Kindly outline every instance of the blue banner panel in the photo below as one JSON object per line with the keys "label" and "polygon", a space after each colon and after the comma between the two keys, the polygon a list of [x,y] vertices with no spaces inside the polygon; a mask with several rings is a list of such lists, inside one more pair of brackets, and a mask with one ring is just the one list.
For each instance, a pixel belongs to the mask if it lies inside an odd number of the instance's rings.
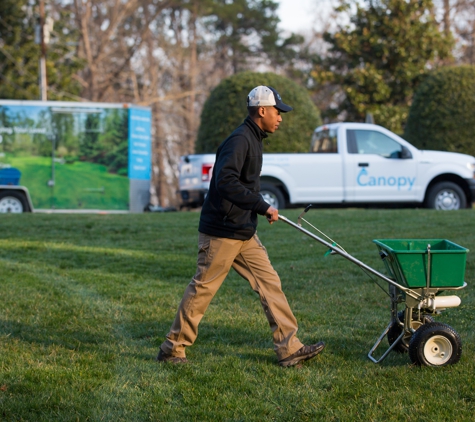
{"label": "blue banner panel", "polygon": [[146,109],[130,108],[129,111],[129,162],[128,175],[129,179],[147,180],[151,180],[151,111]]}

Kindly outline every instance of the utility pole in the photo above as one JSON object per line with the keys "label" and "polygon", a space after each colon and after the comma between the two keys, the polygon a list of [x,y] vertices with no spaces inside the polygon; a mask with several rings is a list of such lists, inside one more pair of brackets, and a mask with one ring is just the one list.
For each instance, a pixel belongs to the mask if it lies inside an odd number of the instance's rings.
{"label": "utility pole", "polygon": [[41,52],[40,59],[40,83],[41,101],[47,101],[47,86],[46,63],[46,47],[44,30],[45,28],[45,9],[44,0],[39,0],[40,28],[39,27],[40,43],[40,48]]}

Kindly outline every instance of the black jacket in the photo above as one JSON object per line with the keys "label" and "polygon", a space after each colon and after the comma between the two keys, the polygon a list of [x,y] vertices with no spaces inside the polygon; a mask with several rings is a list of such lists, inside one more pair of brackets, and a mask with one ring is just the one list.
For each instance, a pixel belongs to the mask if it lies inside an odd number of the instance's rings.
{"label": "black jacket", "polygon": [[257,225],[257,214],[264,215],[269,207],[260,194],[260,183],[259,178],[262,166],[262,140],[268,136],[248,116],[244,121],[218,148],[209,190],[202,208],[199,227],[200,232],[213,236],[243,240],[250,239],[256,231]]}

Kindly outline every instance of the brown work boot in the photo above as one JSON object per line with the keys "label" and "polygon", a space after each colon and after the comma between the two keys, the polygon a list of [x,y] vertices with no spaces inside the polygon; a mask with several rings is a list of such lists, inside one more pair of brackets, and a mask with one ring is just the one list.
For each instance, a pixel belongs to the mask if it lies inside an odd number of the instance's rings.
{"label": "brown work boot", "polygon": [[325,342],[319,342],[313,345],[304,346],[298,350],[298,351],[291,355],[286,358],[279,361],[279,365],[282,366],[287,367],[296,365],[300,362],[308,360],[314,357],[322,351],[325,347]]}
{"label": "brown work boot", "polygon": [[170,354],[166,354],[161,348],[157,357],[156,356],[156,361],[161,362],[167,362],[175,364],[182,364],[189,363],[189,361],[185,358],[187,357],[177,357]]}

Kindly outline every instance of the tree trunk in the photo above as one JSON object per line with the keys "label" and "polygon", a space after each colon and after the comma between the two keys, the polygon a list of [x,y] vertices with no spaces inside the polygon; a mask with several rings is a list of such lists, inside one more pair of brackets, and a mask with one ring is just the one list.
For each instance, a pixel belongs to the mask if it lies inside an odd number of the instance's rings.
{"label": "tree trunk", "polygon": [[451,9],[450,4],[450,0],[443,0],[443,29],[446,36],[450,36],[451,34],[451,19],[450,15]]}

